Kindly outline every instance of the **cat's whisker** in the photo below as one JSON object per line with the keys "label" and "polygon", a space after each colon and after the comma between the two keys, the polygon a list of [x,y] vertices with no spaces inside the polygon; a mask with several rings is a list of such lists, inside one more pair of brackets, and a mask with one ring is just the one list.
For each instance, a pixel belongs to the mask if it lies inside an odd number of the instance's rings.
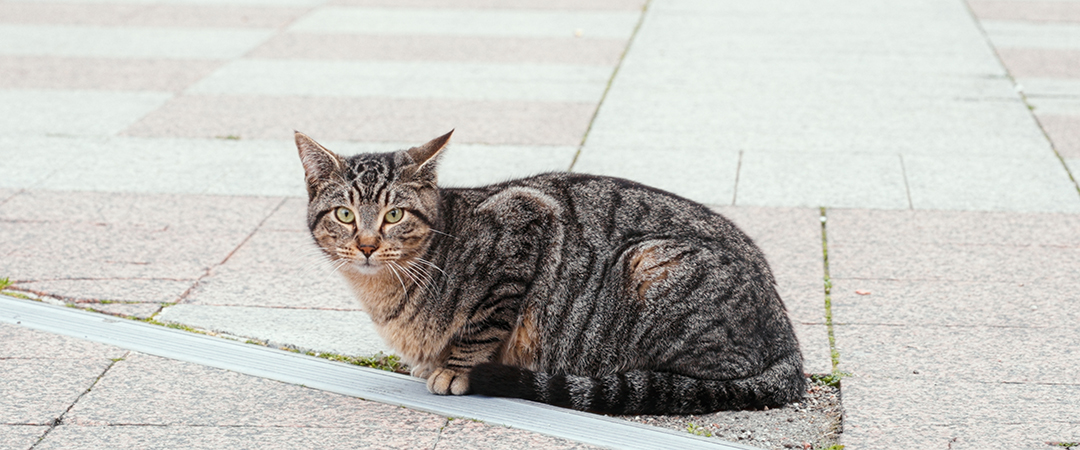
{"label": "cat's whisker", "polygon": [[447,236],[453,238],[457,239],[457,236],[447,233],[431,228],[430,231],[436,233]]}
{"label": "cat's whisker", "polygon": [[437,270],[443,274],[443,275],[448,277],[448,274],[441,268],[437,265],[423,258],[415,257],[413,260],[427,265]]}
{"label": "cat's whisker", "polygon": [[425,294],[432,294],[432,289],[436,289],[437,285],[428,273],[418,267],[413,266],[406,263],[405,265],[396,264],[407,272],[413,275],[415,279],[421,280],[423,283],[423,290]]}
{"label": "cat's whisker", "polygon": [[426,295],[428,291],[428,286],[426,281],[418,277],[417,273],[410,268],[406,266],[400,264],[395,261],[388,261],[389,264],[391,264],[400,269],[409,276],[410,280]]}
{"label": "cat's whisker", "polygon": [[405,295],[407,302],[408,300],[408,292],[403,280],[398,273],[396,269],[394,269],[393,265],[388,264],[387,266],[399,281],[403,290],[403,294]]}

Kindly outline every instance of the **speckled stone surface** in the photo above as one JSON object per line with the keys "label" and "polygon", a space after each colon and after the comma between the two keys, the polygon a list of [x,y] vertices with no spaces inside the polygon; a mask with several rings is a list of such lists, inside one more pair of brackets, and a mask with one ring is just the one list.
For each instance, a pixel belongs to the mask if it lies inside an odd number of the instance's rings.
{"label": "speckled stone surface", "polygon": [[49,427],[42,425],[0,425],[0,447],[14,449],[29,449],[41,438]]}
{"label": "speckled stone surface", "polygon": [[490,426],[483,423],[465,419],[456,419],[449,422],[440,434],[438,443],[434,448],[438,450],[459,449],[463,450],[498,449],[512,450],[523,449],[596,449],[600,448],[562,439],[556,438],[506,427]]}
{"label": "speckled stone surface", "polygon": [[223,448],[253,450],[311,448],[328,449],[378,449],[393,448],[422,450],[431,448],[439,439],[438,429],[403,431],[395,428],[358,430],[350,427],[292,426],[243,426],[215,427],[175,425],[167,426],[123,425],[93,426],[62,425],[53,430],[35,449],[64,449],[109,450],[119,448],[131,448],[165,450],[181,448],[210,450]]}

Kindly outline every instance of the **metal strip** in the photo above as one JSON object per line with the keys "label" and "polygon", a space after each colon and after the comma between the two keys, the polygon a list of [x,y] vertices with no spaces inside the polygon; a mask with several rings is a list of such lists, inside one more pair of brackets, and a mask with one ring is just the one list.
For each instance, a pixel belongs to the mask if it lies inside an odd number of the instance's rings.
{"label": "metal strip", "polygon": [[421,380],[407,376],[219,338],[186,332],[124,319],[0,295],[0,322],[97,342],[156,356],[204,365],[283,382],[447,416],[469,418],[594,445],[624,449],[678,448],[683,449],[754,449],[747,446],[697,436],[523,400],[472,396],[439,396],[430,394]]}

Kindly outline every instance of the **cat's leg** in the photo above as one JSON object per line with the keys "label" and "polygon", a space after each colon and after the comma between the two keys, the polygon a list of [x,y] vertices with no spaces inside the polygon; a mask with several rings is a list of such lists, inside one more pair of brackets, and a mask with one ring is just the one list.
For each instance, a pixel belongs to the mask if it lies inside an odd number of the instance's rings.
{"label": "cat's leg", "polygon": [[515,320],[516,298],[494,298],[488,314],[463,327],[463,331],[452,341],[445,364],[441,367],[435,369],[427,379],[427,387],[430,392],[442,395],[464,395],[469,393],[469,373],[474,366],[494,360],[496,355],[508,339]]}

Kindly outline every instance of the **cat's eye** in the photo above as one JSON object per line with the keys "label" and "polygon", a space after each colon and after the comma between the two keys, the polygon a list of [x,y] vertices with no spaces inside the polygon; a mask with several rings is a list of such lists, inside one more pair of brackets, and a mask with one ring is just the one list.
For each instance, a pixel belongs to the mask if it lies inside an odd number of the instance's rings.
{"label": "cat's eye", "polygon": [[386,213],[385,218],[385,223],[395,223],[401,220],[404,215],[404,211],[399,208],[394,208]]}
{"label": "cat's eye", "polygon": [[349,208],[345,207],[338,207],[335,212],[337,218],[340,222],[345,223],[351,223],[355,220],[355,216],[353,212]]}

